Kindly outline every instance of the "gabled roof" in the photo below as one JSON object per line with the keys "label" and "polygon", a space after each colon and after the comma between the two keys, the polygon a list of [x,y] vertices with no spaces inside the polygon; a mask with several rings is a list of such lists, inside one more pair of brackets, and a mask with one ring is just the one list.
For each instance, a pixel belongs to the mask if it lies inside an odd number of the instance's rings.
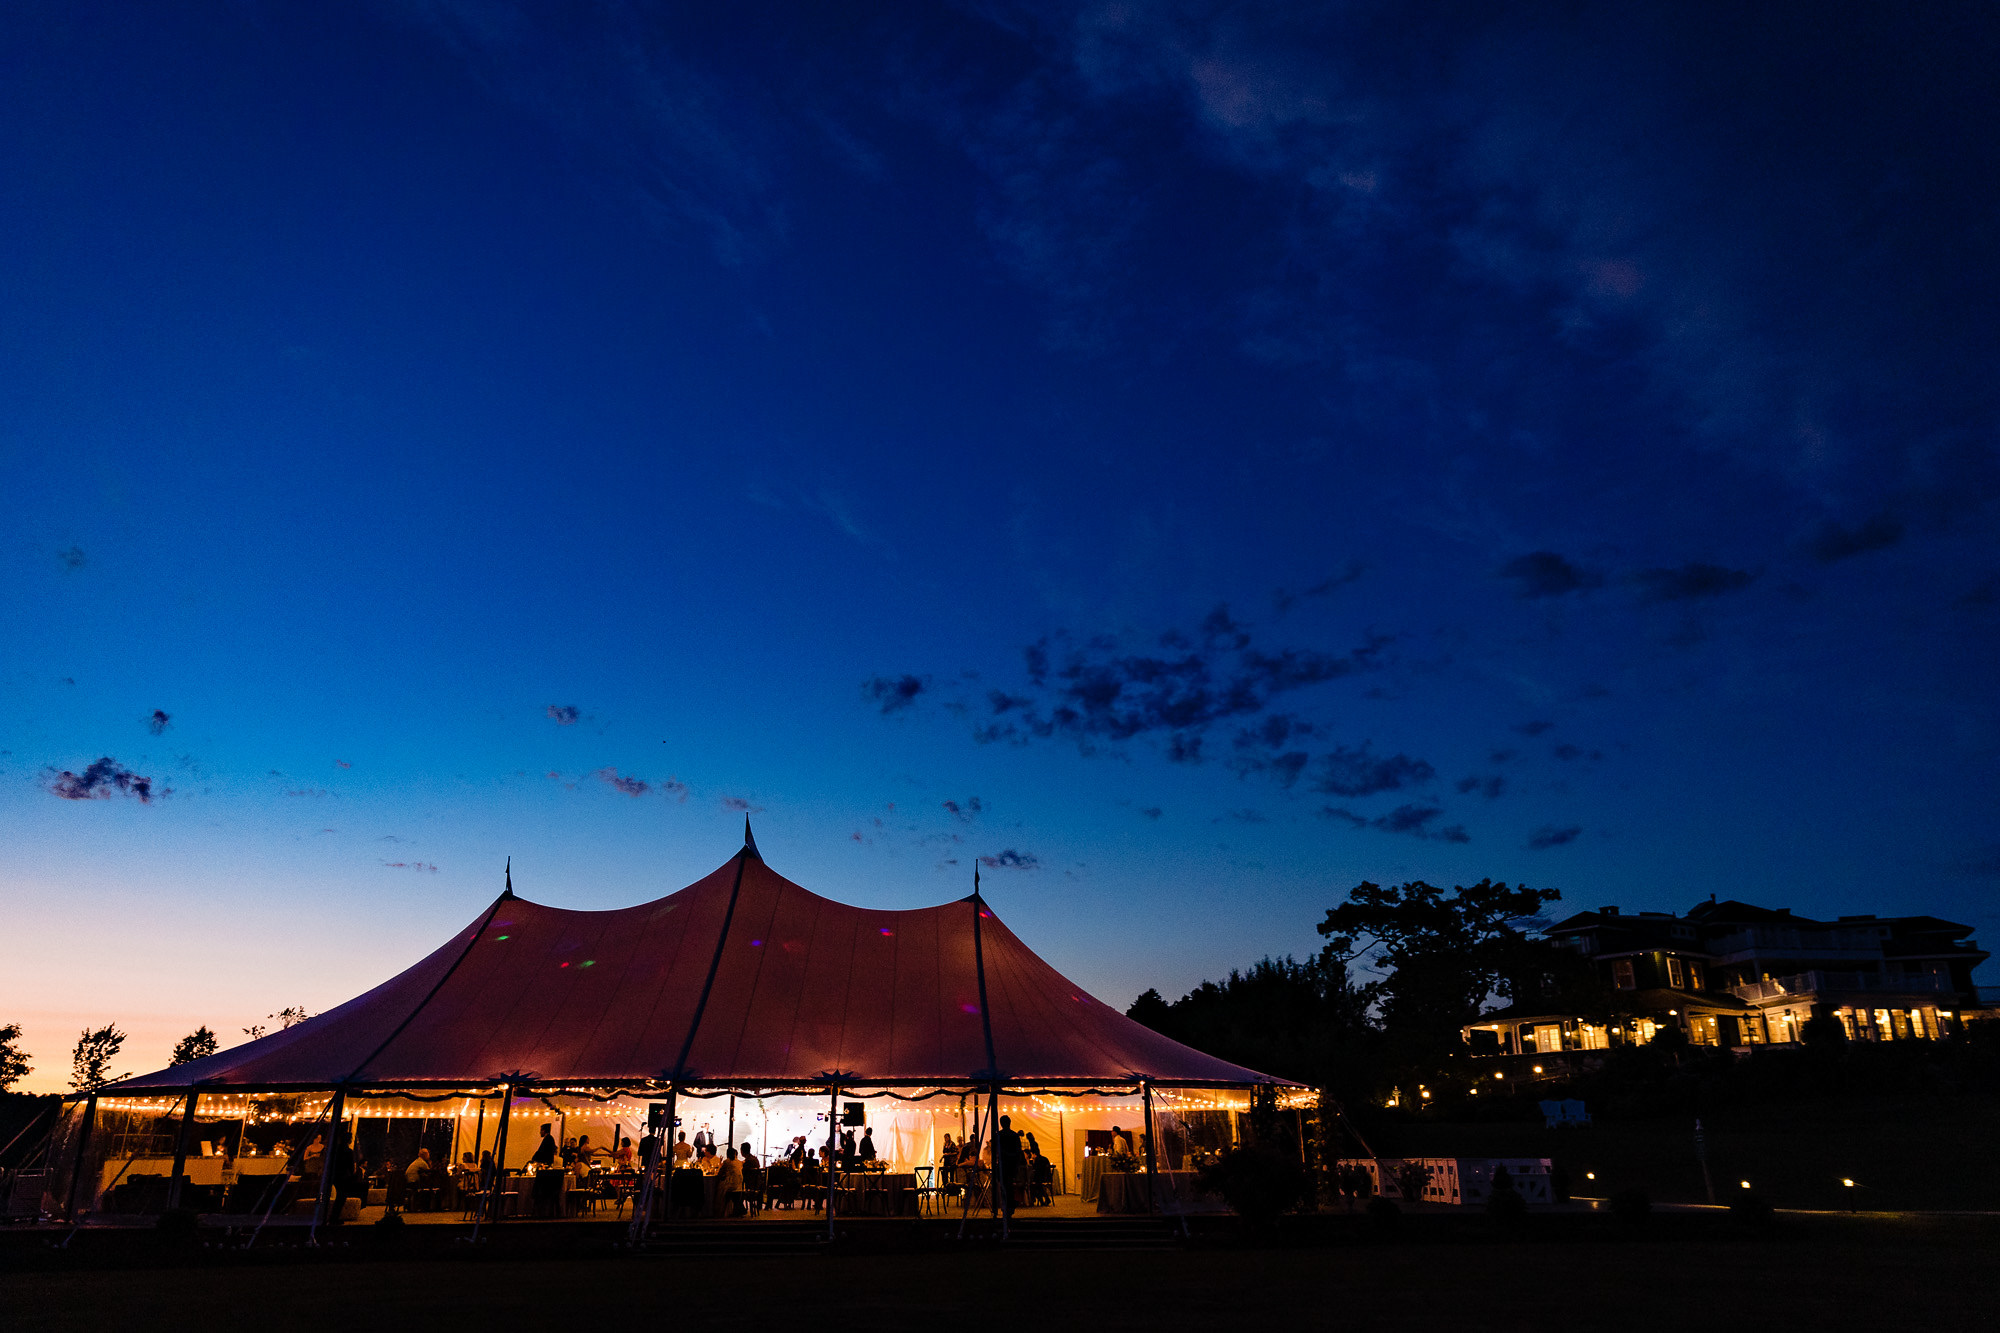
{"label": "gabled roof", "polygon": [[706,878],[661,900],[609,911],[572,911],[504,895],[480,918],[411,968],[347,1003],[278,1033],[191,1063],[121,1082],[107,1092],[192,1088],[323,1088],[339,1083],[472,1085],[520,1075],[545,1085],[629,1083],[652,1079],[735,1085],[809,1084],[835,1072],[848,1084],[1025,1083],[1155,1082],[1185,1085],[1283,1082],[1182,1046],[1088,995],[1036,956],[976,897],[908,912],[859,909],[817,895],[775,874],[749,846]]}

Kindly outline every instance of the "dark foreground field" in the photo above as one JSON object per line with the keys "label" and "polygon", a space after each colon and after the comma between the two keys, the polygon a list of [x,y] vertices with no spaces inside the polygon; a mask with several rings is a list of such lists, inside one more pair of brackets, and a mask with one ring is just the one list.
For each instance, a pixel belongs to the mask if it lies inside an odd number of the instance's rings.
{"label": "dark foreground field", "polygon": [[1118,1253],[1012,1252],[697,1260],[656,1258],[498,1262],[356,1262],[0,1274],[0,1325],[15,1333],[86,1329],[582,1328],[600,1326],[900,1328],[927,1318],[961,1329],[1110,1329],[1316,1327],[1364,1329],[1685,1330],[1706,1327],[1993,1329],[2000,1321],[2000,1248],[1989,1225],[1913,1221],[1833,1225],[1800,1222],[1766,1239],[1336,1246],[1331,1248]]}

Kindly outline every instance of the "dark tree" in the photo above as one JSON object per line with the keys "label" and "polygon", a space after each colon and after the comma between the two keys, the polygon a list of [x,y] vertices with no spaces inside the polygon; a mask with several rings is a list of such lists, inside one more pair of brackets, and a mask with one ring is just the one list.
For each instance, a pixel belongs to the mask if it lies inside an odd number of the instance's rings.
{"label": "dark tree", "polygon": [[28,1055],[18,1045],[23,1029],[17,1024],[0,1024],[0,1094],[9,1091],[14,1084],[33,1070]]}
{"label": "dark tree", "polygon": [[73,1053],[73,1074],[70,1086],[77,1092],[91,1092],[107,1084],[130,1077],[129,1073],[110,1075],[108,1071],[127,1037],[111,1023],[99,1029],[83,1031]]}
{"label": "dark tree", "polygon": [[1238,1064],[1306,1084],[1336,1090],[1351,1087],[1369,1065],[1372,1040],[1365,997],[1349,984],[1344,962],[1324,953],[1307,961],[1265,958],[1246,971],[1232,970],[1224,982],[1205,982],[1171,1004],[1152,989],[1141,995],[1127,1011],[1128,1016],[1184,1044]]}
{"label": "dark tree", "polygon": [[1510,1000],[1540,999],[1559,980],[1574,981],[1574,966],[1566,952],[1529,934],[1543,905],[1559,899],[1558,891],[1487,881],[1446,891],[1419,880],[1388,888],[1367,881],[1350,890],[1346,902],[1330,910],[1316,929],[1330,940],[1325,955],[1346,962],[1362,960],[1383,975],[1360,989],[1374,1006],[1397,1061],[1427,1066],[1461,1047],[1460,1031],[1496,993]]}
{"label": "dark tree", "polygon": [[170,1056],[169,1066],[178,1066],[216,1054],[219,1048],[217,1035],[203,1025],[176,1044]]}

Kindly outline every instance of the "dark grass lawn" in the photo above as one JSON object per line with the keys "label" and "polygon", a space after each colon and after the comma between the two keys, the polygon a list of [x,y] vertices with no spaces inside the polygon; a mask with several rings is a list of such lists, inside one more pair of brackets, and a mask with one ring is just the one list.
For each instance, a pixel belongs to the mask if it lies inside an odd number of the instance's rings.
{"label": "dark grass lawn", "polygon": [[1991,1330],[2000,1326],[2000,1252],[1987,1229],[1910,1225],[1836,1234],[1797,1228],[1769,1240],[1368,1246],[1276,1251],[981,1253],[916,1256],[488,1262],[367,1262],[0,1275],[0,1325],[14,1333],[114,1329],[589,1328],[614,1320],[619,1327],[899,1328],[925,1318],[959,1329],[1112,1329],[1313,1327],[1406,1329],[1673,1330],[1716,1328]]}

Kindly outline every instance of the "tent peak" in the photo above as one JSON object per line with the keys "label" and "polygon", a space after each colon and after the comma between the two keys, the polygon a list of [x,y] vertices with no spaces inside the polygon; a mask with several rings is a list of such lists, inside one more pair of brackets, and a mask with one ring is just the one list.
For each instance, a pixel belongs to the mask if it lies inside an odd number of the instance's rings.
{"label": "tent peak", "polygon": [[506,859],[505,872],[505,884],[503,890],[502,898],[510,898],[514,896],[511,880],[511,854]]}
{"label": "tent peak", "polygon": [[754,857],[761,861],[761,854],[755,842],[749,816],[746,812],[744,823],[744,853]]}

